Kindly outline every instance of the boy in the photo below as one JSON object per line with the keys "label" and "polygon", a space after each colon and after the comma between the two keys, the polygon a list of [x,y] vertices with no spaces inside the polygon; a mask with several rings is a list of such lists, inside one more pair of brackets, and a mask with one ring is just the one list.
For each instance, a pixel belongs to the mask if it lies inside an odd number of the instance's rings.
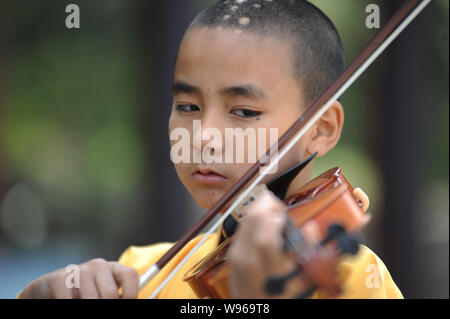
{"label": "boy", "polygon": [[[202,142],[192,147],[191,152],[214,155],[223,154],[228,150],[220,141],[207,139],[202,134],[209,128],[217,129],[223,134],[227,128],[278,128],[280,137],[306,109],[344,70],[344,58],[342,45],[335,27],[321,11],[307,1],[295,0],[227,0],[218,2],[198,15],[187,30],[178,53],[173,84],[174,100],[169,125],[170,132],[178,128],[187,129],[193,139],[199,138]],[[285,275],[294,269],[293,262],[282,253],[282,231],[284,223],[284,206],[273,195],[265,194],[251,205],[235,236],[228,255],[231,262],[230,289],[233,298],[269,298],[263,286],[269,277]],[[138,294],[138,277],[170,248],[171,244],[159,244],[146,247],[131,247],[121,255],[118,263],[97,259],[80,265],[80,289],[66,288],[64,270],[55,271],[38,279],[25,288],[20,298],[119,298],[118,289],[122,288],[122,298],[147,298],[175,266],[202,237],[194,239]],[[341,298],[402,298],[402,294],[396,286],[382,261],[364,245],[356,257],[343,259],[339,266],[339,275],[344,291]],[[208,210],[250,167],[252,163],[202,163],[180,163],[174,164],[179,178],[200,206]],[[336,101],[332,106],[278,165],[278,174],[316,153],[322,157],[337,144],[341,134],[344,118],[342,106]],[[196,298],[195,294],[183,280],[184,273],[219,244],[220,235],[210,237],[159,294],[158,298]],[[311,178],[311,164],[297,176],[289,187],[288,196]],[[294,279],[289,282],[286,292],[278,297],[293,298],[303,290],[301,281]],[[193,123],[196,119],[202,123],[201,137],[192,136]],[[311,298],[326,298],[327,294],[319,289]]]}

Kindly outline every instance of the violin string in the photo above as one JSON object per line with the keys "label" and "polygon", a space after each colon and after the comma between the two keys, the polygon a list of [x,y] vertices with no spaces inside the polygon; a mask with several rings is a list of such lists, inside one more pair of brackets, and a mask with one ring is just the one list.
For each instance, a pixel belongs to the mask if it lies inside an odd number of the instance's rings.
{"label": "violin string", "polygon": [[285,228],[288,232],[288,234],[286,234],[286,239],[287,243],[291,246],[291,249],[297,257],[303,258],[305,246],[309,247],[313,247],[313,245],[316,250],[318,248],[316,243],[310,244],[309,244],[300,230],[292,223],[291,219],[287,216],[288,220]]}
{"label": "violin string", "polygon": [[290,245],[291,250],[293,250],[300,246],[304,244],[304,240],[303,236],[299,230],[292,224],[291,220],[287,216],[287,222],[286,222],[284,230],[286,234],[285,239],[286,243]]}
{"label": "violin string", "polygon": [[[265,167],[258,177],[255,180],[238,198],[222,216],[208,231],[202,238],[170,273],[166,278],[155,290],[150,296],[150,299],[155,298],[159,292],[160,292],[182,267],[213,233],[217,231],[224,221],[261,181],[268,173],[272,171],[278,163],[298,142],[303,136],[320,118],[331,106],[334,102],[338,100],[353,84],[399,35],[425,8],[432,0],[423,0],[403,21],[369,57],[344,83],[341,87],[309,120],[283,149],[280,153],[272,154],[269,159],[275,159],[269,165]],[[155,265],[152,265],[149,271],[153,269],[151,275],[145,273],[144,275],[146,278],[145,282],[141,282],[140,289],[158,274],[160,270],[157,266],[158,271],[155,271]]]}

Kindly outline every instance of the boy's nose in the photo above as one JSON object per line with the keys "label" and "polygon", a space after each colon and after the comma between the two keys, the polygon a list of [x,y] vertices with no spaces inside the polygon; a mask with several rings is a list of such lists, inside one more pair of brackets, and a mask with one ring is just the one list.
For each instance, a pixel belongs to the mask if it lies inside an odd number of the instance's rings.
{"label": "boy's nose", "polygon": [[208,153],[212,156],[216,155],[221,154],[223,147],[223,139],[224,129],[223,125],[224,121],[220,119],[216,112],[207,112],[210,114],[205,114],[201,119],[200,128],[196,130],[194,138],[196,139],[197,143],[193,143],[195,149],[200,145],[201,149],[195,151],[205,152]]}

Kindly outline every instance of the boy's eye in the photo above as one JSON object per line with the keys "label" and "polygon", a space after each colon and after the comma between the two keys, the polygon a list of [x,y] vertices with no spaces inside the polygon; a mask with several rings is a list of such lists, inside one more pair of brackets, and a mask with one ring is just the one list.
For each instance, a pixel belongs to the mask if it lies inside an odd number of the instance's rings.
{"label": "boy's eye", "polygon": [[245,109],[238,109],[231,112],[231,113],[237,116],[244,118],[251,118],[256,117],[261,115],[261,112]]}
{"label": "boy's eye", "polygon": [[185,104],[187,105],[179,105],[175,108],[179,111],[188,112],[195,112],[200,111],[200,108],[198,106],[189,104]]}

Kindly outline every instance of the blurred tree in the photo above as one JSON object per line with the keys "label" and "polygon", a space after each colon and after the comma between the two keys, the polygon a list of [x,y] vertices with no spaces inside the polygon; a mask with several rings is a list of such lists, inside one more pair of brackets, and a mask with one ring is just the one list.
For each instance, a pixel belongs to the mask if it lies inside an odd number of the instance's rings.
{"label": "blurred tree", "polygon": [[175,240],[186,231],[191,219],[189,215],[190,210],[186,201],[187,197],[183,186],[179,181],[170,158],[170,151],[168,133],[168,120],[171,112],[172,94],[171,90],[172,78],[177,49],[184,33],[194,14],[193,2],[172,0],[160,1],[142,1],[136,2],[136,29],[141,75],[141,125],[145,136],[147,155],[149,163],[145,178],[147,186],[143,188],[150,191],[144,196],[145,209],[134,227],[135,239],[141,244],[148,244],[152,242]]}
{"label": "blurred tree", "polygon": [[[2,121],[1,119],[3,118],[1,104],[2,106],[3,86],[3,72],[2,74],[3,69],[4,59],[3,55],[4,49],[4,39],[4,29],[2,26],[2,21],[0,17],[0,127]],[[0,142],[0,202],[1,202],[4,195],[4,180],[2,177],[3,166],[2,155],[2,147]],[[3,5],[4,5],[2,0],[0,0],[0,12],[3,12]]]}
{"label": "blurred tree", "polygon": [[[421,220],[420,215],[430,213],[418,209],[419,200],[423,198],[433,174],[432,169],[443,170],[448,182],[448,168],[440,164],[441,160],[435,150],[431,154],[427,145],[434,135],[426,127],[447,126],[447,136],[436,136],[440,143],[448,141],[448,118],[442,123],[434,123],[435,115],[445,111],[448,106],[435,99],[429,83],[433,82],[439,87],[441,82],[447,82],[446,86],[448,96],[448,72],[445,80],[445,72],[433,71],[432,35],[435,31],[436,17],[441,16],[438,3],[433,3],[412,24],[388,50],[386,71],[379,83],[379,109],[381,116],[378,144],[379,149],[377,153],[382,164],[382,172],[385,181],[384,194],[384,217],[382,229],[384,234],[379,238],[384,241],[381,257],[389,266],[390,271],[407,298],[439,297],[441,289],[433,287],[445,285],[440,279],[430,277],[431,270],[428,274],[420,271],[418,267],[423,260],[428,264],[427,269],[434,268],[436,272],[440,267],[432,264],[432,260],[427,260],[424,248],[428,250],[433,248],[419,245],[415,221]],[[401,3],[390,1],[385,1],[390,13],[394,13]],[[445,97],[445,90],[436,92],[436,96]],[[424,229],[427,225],[420,225],[419,229]],[[446,273],[441,273],[441,279]],[[445,216],[445,210],[441,216]]]}

